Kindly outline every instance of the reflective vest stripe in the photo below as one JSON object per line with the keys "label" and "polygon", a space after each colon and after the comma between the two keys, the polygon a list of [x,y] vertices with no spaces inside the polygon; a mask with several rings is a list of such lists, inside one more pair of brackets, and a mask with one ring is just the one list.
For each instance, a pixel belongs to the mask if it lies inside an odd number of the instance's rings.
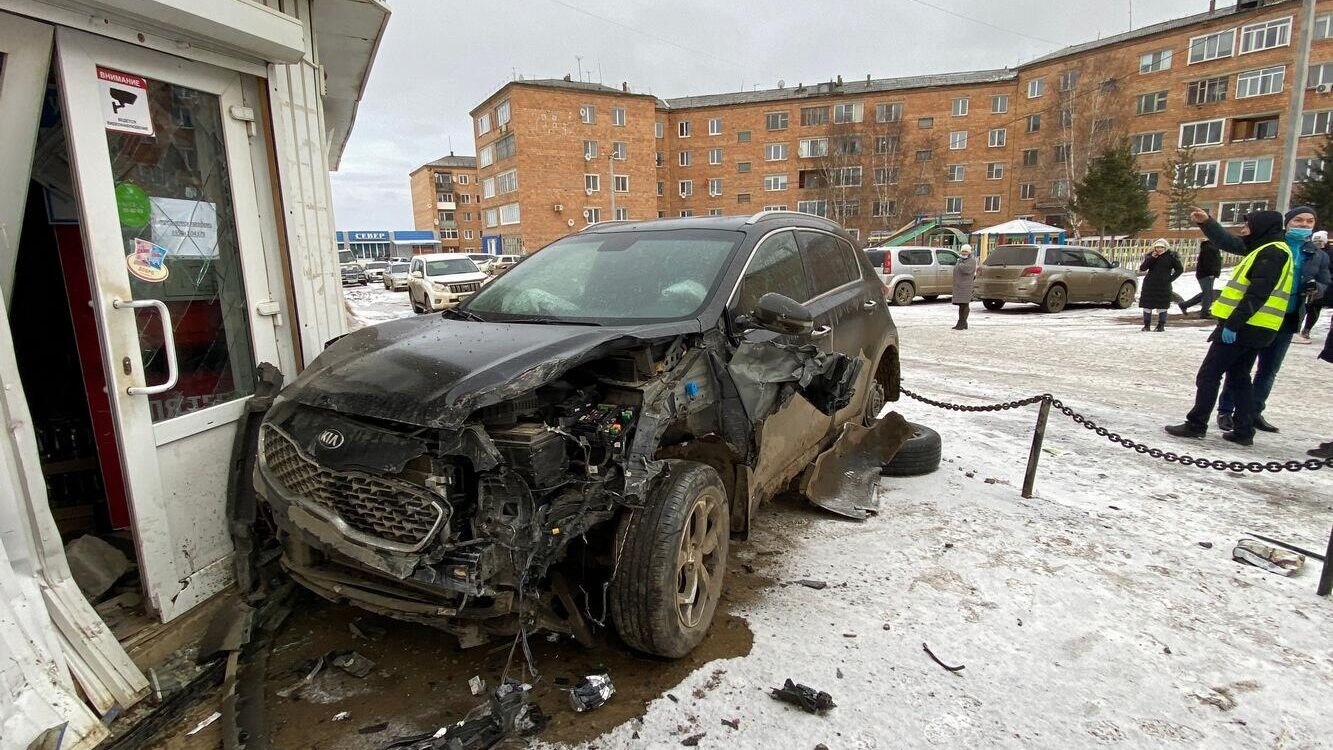
{"label": "reflective vest stripe", "polygon": [[[1242,297],[1248,287],[1248,283],[1243,284],[1233,280],[1228,282],[1225,288],[1230,288],[1240,292]],[[1275,288],[1272,295],[1285,301],[1289,301],[1291,295],[1286,292]]]}
{"label": "reflective vest stripe", "polygon": [[1210,311],[1214,317],[1223,320],[1229,319],[1250,286],[1248,273],[1256,257],[1267,248],[1277,246],[1285,253],[1287,258],[1278,281],[1273,290],[1258,310],[1246,321],[1247,325],[1273,330],[1279,330],[1285,317],[1293,289],[1293,260],[1290,249],[1283,240],[1266,244],[1254,250],[1237,265],[1230,280],[1215,300]]}

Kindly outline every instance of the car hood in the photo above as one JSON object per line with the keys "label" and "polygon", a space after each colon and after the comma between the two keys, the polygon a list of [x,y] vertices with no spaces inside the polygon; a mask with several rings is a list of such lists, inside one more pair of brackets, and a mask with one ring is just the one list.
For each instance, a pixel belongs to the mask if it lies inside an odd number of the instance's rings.
{"label": "car hood", "polygon": [[458,429],[475,409],[521,395],[555,379],[573,367],[621,349],[700,331],[698,320],[620,327],[472,322],[431,315],[368,326],[341,338],[324,351],[282,394],[280,398],[338,412],[434,428]]}
{"label": "car hood", "polygon": [[478,272],[478,273],[455,274],[440,276],[436,276],[426,277],[426,281],[445,284],[462,283],[477,281],[482,281],[488,278],[487,274]]}

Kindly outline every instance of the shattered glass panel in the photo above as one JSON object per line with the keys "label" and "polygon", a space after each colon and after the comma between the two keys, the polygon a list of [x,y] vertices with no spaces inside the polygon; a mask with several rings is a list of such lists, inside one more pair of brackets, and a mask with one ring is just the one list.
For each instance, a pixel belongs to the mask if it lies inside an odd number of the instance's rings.
{"label": "shattered glass panel", "polygon": [[782,232],[766,239],[755,251],[750,260],[740,287],[736,309],[746,314],[754,310],[760,297],[769,292],[781,294],[799,302],[804,302],[811,298],[809,283],[803,268],[794,234],[790,232]]}
{"label": "shattered glass panel", "polygon": [[[107,137],[133,298],[164,300],[170,314],[179,368],[178,381],[173,389],[149,397],[153,423],[250,395],[253,391],[253,352],[218,96],[177,85],[149,80],[147,84],[152,135],[107,131]],[[135,310],[146,385],[159,384],[169,379],[161,322],[155,309]]]}

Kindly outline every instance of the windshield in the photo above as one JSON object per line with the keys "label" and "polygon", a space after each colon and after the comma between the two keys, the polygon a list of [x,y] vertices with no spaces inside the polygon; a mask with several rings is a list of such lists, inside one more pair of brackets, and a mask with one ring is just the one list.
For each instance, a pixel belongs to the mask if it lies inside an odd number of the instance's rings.
{"label": "windshield", "polygon": [[380,261],[372,261],[367,264],[367,268],[372,269],[383,269],[388,267],[390,265],[386,262]]}
{"label": "windshield", "polygon": [[1016,245],[997,247],[990,251],[984,263],[985,266],[1023,265],[1027,266],[1036,264],[1037,250],[1036,246]]}
{"label": "windshield", "polygon": [[403,272],[407,271],[409,267],[409,263],[394,263],[389,266],[389,271],[394,273]]}
{"label": "windshield", "polygon": [[476,273],[480,271],[473,262],[466,258],[455,258],[457,259],[434,260],[426,262],[426,270],[425,275],[429,277],[471,273]]}
{"label": "windshield", "polygon": [[487,262],[493,259],[493,256],[482,254],[470,254],[468,257],[472,260],[478,262]]}
{"label": "windshield", "polygon": [[354,263],[356,259],[354,253],[349,250],[341,250],[338,254],[340,264]]}
{"label": "windshield", "polygon": [[589,321],[641,320],[677,320],[697,315],[719,282],[722,268],[744,234],[722,230],[671,230],[667,231],[600,233],[567,237],[526,258],[472,297],[465,305],[466,311],[498,319],[534,317]]}

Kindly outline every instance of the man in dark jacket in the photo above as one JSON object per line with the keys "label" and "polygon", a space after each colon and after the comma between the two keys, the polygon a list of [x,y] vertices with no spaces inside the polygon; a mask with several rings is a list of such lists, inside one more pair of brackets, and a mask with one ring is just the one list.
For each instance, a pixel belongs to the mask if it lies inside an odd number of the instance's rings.
{"label": "man in dark jacket", "polygon": [[[1283,215],[1273,211],[1256,211],[1246,217],[1247,233],[1242,242],[1251,250],[1236,268],[1230,281],[1212,307],[1219,322],[1210,339],[1211,344],[1196,377],[1196,398],[1184,424],[1166,426],[1167,433],[1178,437],[1201,438],[1206,435],[1208,420],[1217,399],[1223,375],[1235,389],[1236,403],[1233,430],[1223,434],[1224,439],[1242,445],[1252,445],[1254,430],[1254,403],[1250,373],[1260,351],[1271,343],[1284,322],[1288,300],[1294,287],[1292,254],[1287,244]],[[1226,246],[1210,236],[1221,248]]]}
{"label": "man in dark jacket", "polygon": [[[1329,306],[1329,301],[1333,296],[1333,284],[1328,284],[1321,294],[1310,295],[1306,301],[1306,310],[1304,324],[1294,340],[1297,344],[1311,344],[1310,333],[1324,307]],[[1316,250],[1315,256],[1311,259],[1317,264],[1321,263],[1333,270],[1333,245],[1328,244],[1328,232],[1320,230],[1312,234],[1312,242]]]}
{"label": "man in dark jacket", "polygon": [[[1267,399],[1303,316],[1306,291],[1329,285],[1328,266],[1316,262],[1308,263],[1316,249],[1309,240],[1316,222],[1314,210],[1308,207],[1295,207],[1284,215],[1284,238],[1292,255],[1295,284],[1282,326],[1269,343],[1259,351],[1252,386],[1254,401],[1254,425],[1258,430],[1277,433],[1278,429],[1263,417]],[[1206,235],[1223,251],[1244,256],[1253,246],[1248,240],[1229,233],[1201,209],[1195,208],[1191,215]],[[1218,426],[1225,431],[1233,430],[1238,397],[1228,378],[1228,386],[1223,389],[1218,406]]]}
{"label": "man in dark jacket", "polygon": [[1210,311],[1214,296],[1214,283],[1221,274],[1222,268],[1222,260],[1221,253],[1212,241],[1205,239],[1200,243],[1195,275],[1201,291],[1193,297],[1179,304],[1182,314],[1188,314],[1188,308],[1200,304],[1199,319],[1206,319],[1211,315]]}

